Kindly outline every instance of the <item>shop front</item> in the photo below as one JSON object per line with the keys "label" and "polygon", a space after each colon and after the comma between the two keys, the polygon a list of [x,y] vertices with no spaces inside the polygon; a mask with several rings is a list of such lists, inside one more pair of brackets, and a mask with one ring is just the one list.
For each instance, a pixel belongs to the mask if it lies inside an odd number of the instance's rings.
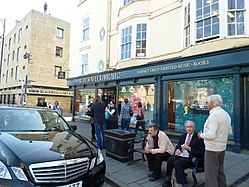
{"label": "shop front", "polygon": [[[145,112],[146,127],[152,123],[157,123],[172,139],[176,138],[184,132],[184,122],[187,120],[193,120],[196,124],[196,132],[201,131],[209,113],[206,102],[209,95],[214,94],[220,94],[223,99],[223,108],[228,112],[232,120],[233,135],[229,136],[228,149],[238,153],[243,149],[249,149],[249,138],[247,135],[249,132],[249,99],[247,95],[249,95],[249,47],[244,47],[223,51],[167,61],[163,61],[147,64],[142,66],[78,77],[68,79],[68,84],[74,92],[74,100],[73,109],[75,118],[86,119],[85,110],[95,95],[100,95],[106,104],[111,100],[115,101],[117,107],[120,111],[124,98],[128,98],[133,110],[136,116],[137,108],[137,103],[141,102]],[[136,121],[134,116],[131,121],[133,127]]]}

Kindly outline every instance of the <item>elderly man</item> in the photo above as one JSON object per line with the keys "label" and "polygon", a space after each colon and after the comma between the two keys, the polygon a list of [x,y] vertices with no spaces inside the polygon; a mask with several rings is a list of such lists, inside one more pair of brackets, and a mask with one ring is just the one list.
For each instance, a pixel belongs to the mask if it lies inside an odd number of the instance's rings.
{"label": "elderly man", "polygon": [[150,173],[147,175],[151,178],[149,178],[150,181],[154,181],[160,178],[161,176],[161,168],[162,162],[167,160],[168,158],[169,157],[173,155],[174,151],[174,147],[167,135],[164,132],[160,131],[158,125],[154,124],[153,124],[149,126],[149,128],[146,145],[144,153],[145,152],[146,154]]}
{"label": "elderly man", "polygon": [[203,158],[204,156],[205,148],[204,143],[202,139],[199,139],[198,135],[195,131],[195,123],[192,121],[186,121],[185,124],[186,133],[181,136],[180,136],[178,145],[176,147],[175,151],[175,155],[169,158],[167,162],[167,169],[166,178],[164,184],[161,186],[166,187],[170,187],[171,185],[171,177],[173,169],[175,168],[175,172],[176,178],[177,183],[182,185],[183,187],[187,186],[187,182],[186,177],[184,170],[191,167],[192,165],[192,160],[194,157],[197,158]]}
{"label": "elderly man", "polygon": [[204,132],[198,134],[204,141],[206,149],[205,154],[205,187],[225,187],[227,186],[226,182],[226,178],[224,172],[224,162],[225,152],[227,144],[228,136],[232,134],[231,119],[228,113],[223,109],[221,107],[223,101],[221,96],[217,94],[208,97],[207,99],[209,112],[209,116],[204,125]]}

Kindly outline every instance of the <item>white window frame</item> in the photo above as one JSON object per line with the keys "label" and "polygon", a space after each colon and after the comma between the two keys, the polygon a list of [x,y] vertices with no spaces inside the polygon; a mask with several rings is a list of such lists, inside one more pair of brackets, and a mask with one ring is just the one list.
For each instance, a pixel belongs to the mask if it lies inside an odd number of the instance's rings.
{"label": "white window frame", "polygon": [[[148,33],[150,29],[149,28],[149,22],[148,20],[143,18],[144,19],[138,19],[132,22],[127,22],[126,24],[122,25],[119,26],[119,40],[118,57],[119,61],[124,61],[129,60],[135,58],[144,58],[148,57],[149,47],[148,40],[149,42],[149,33]],[[146,50],[145,48],[146,53],[145,56],[137,56],[136,53],[137,31],[137,25],[139,24],[146,24]],[[123,29],[130,27],[130,26],[132,27],[131,40],[131,56],[128,58],[122,58],[122,33]]]}
{"label": "white window frame", "polygon": [[185,48],[191,45],[191,30],[192,32],[191,25],[191,15],[192,11],[191,13],[192,6],[191,8],[191,3],[188,1],[183,7],[183,42],[184,48]]}
{"label": "white window frame", "polygon": [[18,43],[22,38],[22,29],[23,28],[19,29],[18,34]]}
{"label": "white window frame", "polygon": [[[246,18],[247,14],[246,9],[246,0],[235,0],[235,8],[233,9],[229,9],[228,4],[229,6],[228,1],[230,0],[227,0],[227,5],[226,3],[227,11],[226,19],[227,23],[227,36],[240,36],[244,36],[246,33]],[[237,13],[239,12],[243,12],[244,19],[243,26],[244,27],[243,32],[245,33],[241,34],[238,34],[238,16],[236,14]],[[235,34],[231,34],[231,35],[229,33],[229,25],[234,25],[235,27]],[[239,1],[243,1],[244,3],[244,7],[242,8],[238,8],[236,3]],[[234,24],[230,24],[228,20],[229,18],[229,16],[231,20],[234,19]],[[233,14],[234,12],[235,14]]]}
{"label": "white window frame", "polygon": [[89,72],[89,53],[82,53],[81,58],[81,68],[82,66],[81,70],[81,74],[83,75],[87,75]]}
{"label": "white window frame", "polygon": [[56,32],[56,37],[61,39],[64,38],[64,29],[57,27]]}
{"label": "white window frame", "polygon": [[58,77],[59,72],[62,71],[62,67],[60,66],[55,66],[54,72],[54,76],[57,77]]}
{"label": "white window frame", "polygon": [[16,61],[19,61],[20,59],[20,53],[21,47],[19,47],[17,48],[16,57]]}
{"label": "white window frame", "polygon": [[82,21],[82,40],[85,41],[86,41],[90,39],[89,33],[90,35],[89,31],[90,33],[90,18],[91,17],[87,16],[83,18]]}
{"label": "white window frame", "polygon": [[[148,30],[147,23],[138,23],[136,24],[136,28],[135,32],[136,30],[135,36],[136,36],[135,40],[136,38],[135,47],[135,54],[136,58],[143,58],[147,56],[147,36]],[[138,32],[138,26],[141,25],[145,25],[146,29],[144,30],[139,30]],[[142,38],[137,38],[138,34],[139,31],[140,35],[139,33],[140,37],[142,34]],[[139,48],[138,43],[142,43],[142,47],[141,44]],[[145,34],[145,39],[144,37]],[[138,51],[139,49],[139,53]],[[146,46],[143,46],[144,45]]]}

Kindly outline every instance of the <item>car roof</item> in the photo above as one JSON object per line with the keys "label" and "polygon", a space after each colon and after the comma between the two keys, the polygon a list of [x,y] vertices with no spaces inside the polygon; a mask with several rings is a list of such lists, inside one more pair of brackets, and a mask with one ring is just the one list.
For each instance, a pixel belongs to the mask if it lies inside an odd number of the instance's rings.
{"label": "car roof", "polygon": [[29,105],[22,106],[18,105],[16,106],[0,106],[0,109],[28,109],[41,110],[48,111],[52,111],[52,109],[44,107],[32,106],[27,106]]}

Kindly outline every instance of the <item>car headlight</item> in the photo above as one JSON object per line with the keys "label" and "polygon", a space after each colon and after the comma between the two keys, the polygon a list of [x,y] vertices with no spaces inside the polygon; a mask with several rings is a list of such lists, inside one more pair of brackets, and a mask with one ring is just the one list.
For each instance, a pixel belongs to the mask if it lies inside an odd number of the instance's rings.
{"label": "car headlight", "polygon": [[0,178],[5,179],[12,179],[12,178],[7,168],[3,162],[1,160],[0,162]]}
{"label": "car headlight", "polygon": [[[104,158],[102,153],[100,149],[98,149],[97,157],[95,157],[95,158],[91,160],[90,167],[91,170],[94,166],[96,162],[96,165],[99,165],[102,161],[103,163]],[[97,158],[97,163],[96,161]]]}
{"label": "car headlight", "polygon": [[22,169],[18,167],[11,167],[12,170],[16,176],[19,180],[28,181],[28,180]]}

